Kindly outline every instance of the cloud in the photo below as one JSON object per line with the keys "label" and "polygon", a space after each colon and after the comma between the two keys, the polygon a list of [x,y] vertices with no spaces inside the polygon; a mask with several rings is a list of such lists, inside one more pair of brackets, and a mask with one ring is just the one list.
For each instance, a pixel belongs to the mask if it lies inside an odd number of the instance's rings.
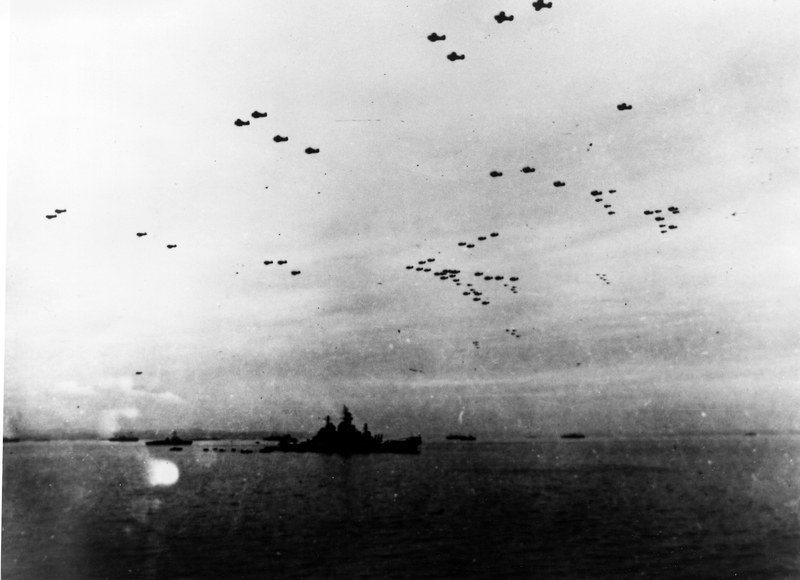
{"label": "cloud", "polygon": [[93,386],[83,385],[79,384],[77,381],[71,380],[56,382],[55,389],[58,394],[68,396],[74,396],[78,397],[83,396],[90,396],[95,394],[95,390]]}
{"label": "cloud", "polygon": [[134,385],[134,378],[127,376],[104,378],[93,385],[84,385],[75,380],[67,380],[56,383],[55,388],[55,396],[82,398],[94,398],[117,402],[124,401],[155,401],[179,404],[185,402],[182,398],[175,394],[168,391],[162,392],[153,392],[145,390]]}
{"label": "cloud", "polygon": [[[116,433],[137,429],[157,427],[166,420],[173,421],[175,408],[186,403],[184,399],[169,391],[158,392],[146,390],[136,385],[134,378],[127,376],[105,377],[93,384],[85,384],[78,380],[63,380],[43,389],[29,388],[22,397],[17,396],[15,403],[19,408],[20,415],[25,417],[26,424],[47,425],[44,431],[93,432],[104,438],[110,437]],[[23,426],[21,431],[28,431],[27,426]]]}

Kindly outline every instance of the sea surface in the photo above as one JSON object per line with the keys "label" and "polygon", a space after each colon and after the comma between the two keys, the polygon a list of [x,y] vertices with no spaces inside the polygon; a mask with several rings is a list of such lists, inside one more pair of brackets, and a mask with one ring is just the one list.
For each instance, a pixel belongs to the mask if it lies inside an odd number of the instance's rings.
{"label": "sea surface", "polygon": [[[3,450],[2,579],[285,579],[361,578],[506,579],[697,578],[800,579],[800,435],[760,435],[567,440],[541,438],[515,442],[425,442],[420,455],[375,455],[346,457],[311,454],[240,454],[239,449],[259,449],[255,442],[199,442],[179,453],[141,443],[81,442],[25,442],[6,444]],[[204,452],[204,447],[222,447],[226,453]]]}

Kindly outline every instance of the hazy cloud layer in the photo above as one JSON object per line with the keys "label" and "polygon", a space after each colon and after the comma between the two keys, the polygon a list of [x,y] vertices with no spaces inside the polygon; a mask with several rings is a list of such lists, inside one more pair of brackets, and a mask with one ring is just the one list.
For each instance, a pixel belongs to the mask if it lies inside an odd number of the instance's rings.
{"label": "hazy cloud layer", "polygon": [[[799,371],[797,188],[800,181],[800,41],[794,30],[800,8],[787,2],[557,3],[542,12],[521,1],[501,6],[476,1],[451,4],[346,2],[332,4],[179,2],[160,5],[30,2],[14,6],[12,19],[5,396],[5,431],[82,430],[100,433],[148,428],[315,428],[317,419],[349,402],[357,417],[397,431],[441,431],[458,427],[517,433],[570,428],[627,432],[800,426],[800,415],[791,411]],[[441,268],[460,270],[460,286],[432,275]],[[482,291],[486,306],[463,294],[469,282]],[[644,211],[680,209],[664,223]],[[499,27],[492,17],[502,9],[516,18]],[[405,269],[431,257],[430,272]],[[505,277],[491,282],[474,277],[476,270]],[[431,31],[446,35],[446,41],[429,42]],[[516,294],[502,285],[518,276]],[[451,51],[466,55],[463,61],[446,60]]]}

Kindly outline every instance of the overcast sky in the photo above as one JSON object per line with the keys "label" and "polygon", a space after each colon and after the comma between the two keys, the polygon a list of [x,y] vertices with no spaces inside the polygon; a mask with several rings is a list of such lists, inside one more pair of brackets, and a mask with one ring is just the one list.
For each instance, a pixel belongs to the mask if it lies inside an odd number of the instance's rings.
{"label": "overcast sky", "polygon": [[[317,429],[318,418],[349,404],[357,419],[386,434],[464,432],[522,434],[568,431],[642,433],[714,429],[800,428],[798,190],[800,183],[800,3],[789,1],[556,1],[539,11],[523,1],[429,2],[194,2],[22,2],[12,4],[4,433],[16,434],[151,429]],[[442,269],[460,270],[459,283],[432,275]],[[429,272],[406,269],[432,257]],[[496,23],[500,9],[515,20]],[[505,276],[488,282],[474,272]]]}

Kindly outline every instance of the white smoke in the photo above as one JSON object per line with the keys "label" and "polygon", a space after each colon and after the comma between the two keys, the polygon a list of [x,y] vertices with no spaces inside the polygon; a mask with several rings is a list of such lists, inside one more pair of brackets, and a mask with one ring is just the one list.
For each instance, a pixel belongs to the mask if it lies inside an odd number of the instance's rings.
{"label": "white smoke", "polygon": [[139,415],[138,409],[133,407],[127,408],[103,410],[100,415],[98,430],[102,437],[111,437],[122,429],[121,419],[136,419]]}

